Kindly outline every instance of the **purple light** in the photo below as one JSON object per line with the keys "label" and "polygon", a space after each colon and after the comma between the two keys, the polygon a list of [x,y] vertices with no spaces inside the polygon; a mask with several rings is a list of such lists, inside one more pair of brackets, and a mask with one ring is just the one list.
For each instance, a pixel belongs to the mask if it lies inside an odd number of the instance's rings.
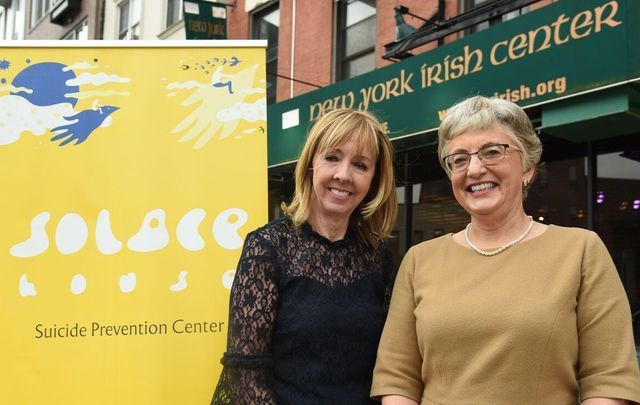
{"label": "purple light", "polygon": [[604,199],[600,198],[599,198],[596,200],[597,204],[602,204],[604,201]]}
{"label": "purple light", "polygon": [[637,199],[633,201],[633,204],[636,205],[640,205],[640,200]]}

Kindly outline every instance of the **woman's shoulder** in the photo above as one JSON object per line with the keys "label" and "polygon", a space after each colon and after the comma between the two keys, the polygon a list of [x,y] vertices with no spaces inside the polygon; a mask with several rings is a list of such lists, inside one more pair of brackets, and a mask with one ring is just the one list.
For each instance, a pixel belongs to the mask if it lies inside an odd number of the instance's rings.
{"label": "woman's shoulder", "polygon": [[391,246],[388,240],[374,236],[374,246],[370,246],[368,243],[361,242],[366,249],[371,249],[371,250],[377,259],[375,260],[380,260],[392,263],[393,261],[393,254]]}
{"label": "woman's shoulder", "polygon": [[582,257],[584,255],[602,254],[607,252],[607,248],[602,240],[596,232],[584,228],[563,226],[550,224],[543,233],[521,243],[522,248],[517,251],[527,255],[536,255],[543,251],[546,256],[556,254],[566,256]]}
{"label": "woman's shoulder", "polygon": [[[376,235],[372,235],[373,245],[372,247],[376,250],[383,251],[390,250],[390,246],[389,241]],[[359,240],[357,241],[362,244],[366,245],[366,243]]]}
{"label": "woman's shoulder", "polygon": [[429,240],[424,241],[416,244],[412,246],[410,250],[412,250],[415,252],[430,251],[436,249],[440,249],[445,246],[455,242],[453,240],[453,234],[449,233],[448,234],[442,235]]}
{"label": "woman's shoulder", "polygon": [[421,261],[426,258],[433,259],[434,257],[438,257],[445,252],[449,252],[453,246],[451,245],[456,243],[453,239],[453,234],[449,233],[435,238],[418,243],[412,246],[407,252],[404,260],[412,260]]}
{"label": "woman's shoulder", "polygon": [[576,227],[570,227],[551,224],[543,235],[548,236],[550,241],[554,241],[558,242],[559,240],[566,239],[575,242],[582,240],[583,241],[594,240],[600,240],[599,236],[593,231],[587,229]]}
{"label": "woman's shoulder", "polygon": [[267,243],[276,246],[282,243],[284,238],[286,238],[295,232],[295,228],[293,224],[287,217],[283,218],[275,219],[260,227],[248,233],[247,238],[248,243]]}
{"label": "woman's shoulder", "polygon": [[291,231],[293,227],[291,220],[287,217],[283,217],[272,220],[264,225],[255,229],[252,233],[255,234],[266,234],[283,233],[287,233]]}

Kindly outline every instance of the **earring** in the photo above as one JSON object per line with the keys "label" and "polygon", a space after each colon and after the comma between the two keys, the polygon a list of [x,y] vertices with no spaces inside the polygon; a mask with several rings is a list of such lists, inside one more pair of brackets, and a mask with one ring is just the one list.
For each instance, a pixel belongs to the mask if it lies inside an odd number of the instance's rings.
{"label": "earring", "polygon": [[530,183],[529,184],[529,180],[525,179],[523,181],[523,188],[526,189],[528,188]]}

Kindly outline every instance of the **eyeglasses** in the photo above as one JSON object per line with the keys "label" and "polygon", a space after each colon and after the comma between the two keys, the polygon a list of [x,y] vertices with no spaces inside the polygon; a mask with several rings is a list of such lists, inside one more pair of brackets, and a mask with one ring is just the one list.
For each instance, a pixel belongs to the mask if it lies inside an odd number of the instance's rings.
{"label": "eyeglasses", "polygon": [[509,144],[491,144],[484,146],[474,153],[459,152],[448,155],[443,158],[444,165],[452,172],[458,172],[467,169],[470,163],[472,155],[476,155],[483,165],[488,166],[497,164],[504,160],[507,148],[511,148],[517,151],[521,150]]}

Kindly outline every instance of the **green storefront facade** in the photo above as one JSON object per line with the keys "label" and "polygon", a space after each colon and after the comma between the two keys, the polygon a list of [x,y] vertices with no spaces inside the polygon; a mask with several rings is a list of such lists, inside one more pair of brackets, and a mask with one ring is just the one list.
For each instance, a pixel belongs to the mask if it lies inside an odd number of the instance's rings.
{"label": "green storefront facade", "polygon": [[461,229],[468,223],[468,216],[457,204],[436,158],[437,128],[446,109],[459,100],[477,94],[510,99],[525,108],[543,140],[544,152],[538,175],[525,205],[526,211],[541,222],[594,229],[604,240],[617,265],[634,312],[640,311],[640,145],[640,0],[561,0],[540,9],[395,64],[270,106],[268,112],[270,216],[276,217],[279,202],[290,198],[293,187],[291,176],[308,128],[323,114],[339,106],[372,111],[385,122],[396,149],[396,163],[400,209],[395,238],[391,239],[398,261],[410,245]]}

